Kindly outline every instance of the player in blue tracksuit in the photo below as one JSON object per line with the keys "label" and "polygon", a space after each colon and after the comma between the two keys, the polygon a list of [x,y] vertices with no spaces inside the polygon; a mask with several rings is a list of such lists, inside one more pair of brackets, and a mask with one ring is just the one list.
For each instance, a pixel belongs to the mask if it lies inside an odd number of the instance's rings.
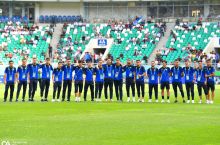
{"label": "player in blue tracksuit", "polygon": [[18,67],[17,72],[17,80],[18,84],[16,96],[16,101],[18,101],[19,96],[21,88],[22,86],[23,88],[23,94],[22,99],[23,103],[25,100],[26,91],[27,87],[27,77],[28,71],[26,61],[27,63],[26,59],[22,59],[22,65]]}
{"label": "player in blue tracksuit", "polygon": [[[55,102],[55,97],[56,97],[58,102],[60,102],[60,95],[62,84],[63,78],[62,63],[63,62],[58,62],[58,66],[57,68],[53,70],[52,76],[53,84],[53,97],[52,102]],[[56,96],[57,94],[57,98]]]}
{"label": "player in blue tracksuit", "polygon": [[104,70],[102,66],[102,60],[99,60],[98,65],[99,66],[94,68],[94,72],[96,76],[95,81],[95,95],[96,101],[101,101],[101,96],[104,83]]}
{"label": "player in blue tracksuit", "polygon": [[177,93],[178,95],[177,90],[177,86],[179,89],[183,100],[183,104],[184,102],[185,104],[184,95],[182,84],[183,70],[179,65],[179,60],[175,60],[174,67],[171,68],[172,82],[174,92],[175,98],[175,103],[177,103],[178,102],[177,97]]}
{"label": "player in blue tracksuit", "polygon": [[131,87],[132,95],[132,101],[135,102],[135,68],[132,64],[131,60],[129,59],[127,60],[127,64],[128,65],[124,66],[125,75],[126,79],[126,86],[127,98],[127,102],[130,102],[130,89]]}
{"label": "player in blue tracksuit", "polygon": [[[50,63],[50,58],[46,58],[46,63],[41,65],[40,66],[41,70],[42,68],[42,86],[41,97],[41,101],[48,101],[47,98],[48,98],[48,94],[50,85],[51,72],[53,71],[53,68]],[[43,96],[44,90],[45,91],[44,98]]]}
{"label": "player in blue tracksuit", "polygon": [[167,95],[167,103],[170,103],[169,97],[170,95],[170,85],[169,81],[170,75],[170,71],[171,71],[169,67],[167,67],[167,62],[165,61],[163,61],[163,65],[159,70],[160,81],[161,87],[162,102],[161,100],[162,103],[166,102],[164,100],[164,90],[166,87]]}
{"label": "player in blue tracksuit", "polygon": [[152,102],[152,92],[154,88],[155,96],[155,101],[157,104],[158,100],[158,79],[159,71],[156,67],[155,69],[155,61],[152,61],[151,64],[151,69],[150,67],[147,71],[147,76],[149,79],[149,101],[147,102]]}
{"label": "player in blue tracksuit", "polygon": [[185,84],[187,93],[187,103],[190,103],[190,97],[191,95],[192,103],[196,103],[194,101],[194,69],[195,68],[191,67],[190,66],[189,60],[186,60],[185,63],[185,67],[183,67],[183,71],[185,80]]}
{"label": "player in blue tracksuit", "polygon": [[75,91],[74,89],[75,93],[75,100],[76,102],[80,102],[80,99],[83,88],[83,70],[84,68],[81,60],[79,60],[78,63],[78,65],[74,67],[75,74],[74,77],[74,81]]}
{"label": "player in blue tracksuit", "polygon": [[67,61],[66,65],[64,65],[62,66],[62,70],[64,74],[63,79],[63,88],[62,97],[62,101],[65,101],[66,93],[66,89],[68,88],[67,96],[67,100],[69,103],[71,94],[72,86],[72,82],[73,78],[72,78],[74,67],[75,66],[71,65],[71,60],[69,59],[67,59]]}
{"label": "player in blue tracksuit", "polygon": [[108,86],[109,88],[110,96],[110,100],[113,101],[113,89],[114,73],[114,64],[112,64],[112,60],[110,58],[107,60],[107,64],[105,64],[103,65],[104,75],[104,91],[106,102],[108,99]]}
{"label": "player in blue tracksuit", "polygon": [[29,90],[29,101],[34,101],[34,99],[35,93],[37,89],[38,77],[38,70],[40,69],[40,65],[37,62],[37,58],[33,58],[32,60],[32,64],[28,64],[27,69],[28,67],[28,74]]}
{"label": "player in blue tracksuit", "polygon": [[13,65],[14,63],[11,59],[9,62],[9,66],[5,68],[4,75],[5,90],[4,95],[4,102],[8,101],[7,100],[8,92],[9,87],[10,89],[10,97],[9,101],[12,102],[13,98],[14,89],[14,85],[16,80],[16,69]]}
{"label": "player in blue tracksuit", "polygon": [[94,83],[93,76],[94,70],[92,66],[92,62],[90,61],[88,61],[87,65],[88,65],[87,67],[83,69],[84,74],[86,75],[85,79],[84,92],[84,101],[87,101],[87,96],[88,88],[90,88],[91,96],[91,101],[94,101]]}
{"label": "player in blue tracksuit", "polygon": [[123,66],[122,66],[119,58],[117,58],[116,61],[116,63],[113,68],[114,74],[114,82],[115,90],[117,101],[123,101],[123,93],[122,89],[123,81],[123,73],[124,71]]}
{"label": "player in blue tracksuit", "polygon": [[[205,75],[207,79],[207,85],[208,95],[208,99],[207,103],[213,104],[214,103],[215,91],[215,82],[214,78],[215,74],[215,70],[213,66],[212,67],[212,63],[210,59],[209,59],[206,61],[207,65],[205,68],[206,73]],[[211,91],[211,98],[210,95],[210,89]]]}
{"label": "player in blue tracksuit", "polygon": [[136,61],[135,73],[136,89],[137,89],[138,99],[139,102],[144,102],[145,88],[144,76],[146,76],[146,71],[144,67],[144,66],[141,65],[141,61],[139,60]]}
{"label": "player in blue tracksuit", "polygon": [[196,70],[196,76],[197,86],[198,92],[200,99],[199,103],[201,104],[202,102],[202,88],[204,92],[206,97],[206,100],[208,100],[208,94],[207,87],[206,83],[207,85],[207,80],[205,76],[206,72],[204,68],[203,67],[202,61],[197,62],[199,63],[198,68]]}

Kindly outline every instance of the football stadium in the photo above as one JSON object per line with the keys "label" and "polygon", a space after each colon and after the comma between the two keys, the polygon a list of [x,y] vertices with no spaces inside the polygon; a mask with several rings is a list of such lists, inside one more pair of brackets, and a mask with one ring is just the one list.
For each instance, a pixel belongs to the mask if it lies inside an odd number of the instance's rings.
{"label": "football stadium", "polygon": [[102,0],[0,0],[0,138],[0,145],[149,145],[220,145],[220,32],[220,0]]}

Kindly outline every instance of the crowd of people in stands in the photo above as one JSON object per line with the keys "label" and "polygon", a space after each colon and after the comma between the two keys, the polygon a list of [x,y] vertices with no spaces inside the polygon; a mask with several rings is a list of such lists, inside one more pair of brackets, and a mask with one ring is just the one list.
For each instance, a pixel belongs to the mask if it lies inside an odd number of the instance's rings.
{"label": "crowd of people in stands", "polygon": [[[140,20],[142,21],[136,24],[133,24],[134,21],[138,19],[138,17],[136,17],[136,18],[126,22],[122,21],[113,20],[109,20],[107,24],[102,24],[99,26],[94,26],[93,29],[94,35],[95,37],[104,38],[102,37],[108,38],[112,38],[111,33],[112,31],[116,32],[115,31],[119,32],[117,36],[117,40],[113,43],[117,44],[121,44],[123,40],[120,35],[120,32],[129,29],[129,30],[136,29],[140,32],[143,30],[146,23],[151,23],[151,21],[147,20]],[[80,41],[74,40],[70,37],[67,38],[67,42],[62,42],[61,40],[57,46],[58,49],[54,52],[54,59],[60,60],[64,60],[67,58],[74,58],[75,62],[80,59],[82,54],[82,49],[80,45],[75,51],[74,46],[81,44],[85,45],[85,42],[90,40],[91,36],[87,35],[82,37]],[[154,44],[157,43],[153,40],[149,40],[151,39],[149,37],[150,33],[147,29],[143,41],[139,38],[135,38],[135,37],[130,39],[128,45],[124,48],[127,52],[131,47],[130,43],[131,44],[136,45],[141,45],[142,50],[147,48],[147,46],[146,42],[150,42]],[[62,38],[69,34],[71,28],[72,29],[74,29],[73,33],[76,34],[78,33],[76,28],[75,30],[74,27],[75,28],[79,26],[82,27],[82,31],[86,32],[85,27],[87,23],[80,22],[76,22],[72,24],[70,24],[64,23],[63,30],[61,37]],[[159,28],[159,32],[156,33],[152,35],[154,36],[155,40],[160,40],[160,39],[164,34],[166,30],[166,23],[164,22],[157,22],[159,23],[155,23],[154,27]],[[104,35],[102,34],[100,30],[104,27],[108,27],[109,25],[111,29]],[[96,58],[99,58],[104,54],[89,54],[92,55],[93,60],[99,60]],[[138,56],[140,55],[142,56],[141,50],[135,49],[134,52],[134,56]],[[146,57],[144,54],[143,58],[145,61]],[[123,55],[118,56],[123,58]]]}
{"label": "crowd of people in stands", "polygon": [[[4,51],[5,53],[5,58],[15,58],[18,56],[28,59],[30,52],[30,48],[26,47],[29,45],[32,45],[36,49],[39,41],[39,37],[42,37],[42,39],[49,43],[50,43],[50,38],[45,36],[44,34],[46,33],[50,36],[52,36],[53,33],[51,27],[49,27],[49,26],[45,28],[47,30],[43,30],[43,27],[36,25],[37,24],[30,25],[27,23],[22,23],[18,21],[15,23],[11,22],[13,21],[9,21],[6,23],[4,23],[4,27],[0,27],[0,39],[4,39],[8,41],[2,41],[2,43],[0,43],[0,51]],[[15,47],[14,49],[13,47],[13,51],[9,51],[9,46],[12,41],[17,41],[18,43],[18,45],[26,45],[20,49]],[[28,35],[30,36],[34,35],[36,36],[30,39],[26,39],[28,38],[24,37]],[[39,31],[41,32],[39,36],[37,35],[35,35],[37,31]],[[44,52],[42,55],[46,55]]]}

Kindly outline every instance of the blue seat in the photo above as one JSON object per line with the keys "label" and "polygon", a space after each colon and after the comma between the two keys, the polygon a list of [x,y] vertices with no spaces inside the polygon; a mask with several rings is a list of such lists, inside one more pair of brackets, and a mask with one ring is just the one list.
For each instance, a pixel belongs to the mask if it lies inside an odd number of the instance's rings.
{"label": "blue seat", "polygon": [[46,22],[45,21],[44,16],[42,14],[39,18],[39,22],[42,23]]}

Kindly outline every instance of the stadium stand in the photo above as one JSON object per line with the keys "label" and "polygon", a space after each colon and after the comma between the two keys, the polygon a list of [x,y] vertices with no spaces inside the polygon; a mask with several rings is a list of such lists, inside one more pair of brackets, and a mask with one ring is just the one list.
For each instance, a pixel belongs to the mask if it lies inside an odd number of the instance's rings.
{"label": "stadium stand", "polygon": [[36,57],[41,61],[43,61],[47,53],[48,48],[52,37],[52,31],[50,27],[48,26],[38,26],[32,23],[25,23],[18,21],[17,20],[14,24],[12,21],[7,21],[9,22],[4,22],[0,23],[0,48],[1,52],[0,57],[0,62],[4,64],[7,64],[10,59],[13,59],[16,64],[21,61],[22,57],[29,58]]}
{"label": "stadium stand", "polygon": [[71,57],[73,62],[75,59],[79,59],[86,46],[91,38],[103,38],[101,37],[110,38],[114,38],[114,43],[110,49],[110,53],[114,58],[121,57],[122,62],[125,62],[127,58],[134,59],[134,60],[139,59],[143,60],[143,57],[147,58],[151,54],[157,43],[163,35],[166,28],[166,24],[162,23],[143,23],[135,25],[129,24],[130,23],[125,24],[121,23],[104,23],[100,24],[84,23],[76,23],[72,24],[64,24],[63,31],[60,42],[58,46],[57,52],[58,58],[61,57],[62,61],[66,57]]}
{"label": "stadium stand", "polygon": [[166,44],[166,48],[167,49],[163,50],[162,57],[163,60],[167,60],[169,64],[175,60],[175,59],[179,58],[183,60],[186,59],[192,59],[192,61],[198,59],[200,56],[207,55],[202,53],[211,38],[215,36],[220,37],[220,32],[219,25],[216,23],[202,22],[204,23],[197,24],[193,23],[195,24],[180,23],[180,25],[176,25],[174,30],[171,31],[171,34]]}
{"label": "stadium stand", "polygon": [[64,16],[58,15],[60,16],[54,15],[49,15],[51,16],[45,15],[46,16],[42,15],[39,17],[39,22],[42,23],[64,23],[68,22],[69,23],[78,22],[82,21],[82,17],[78,15],[79,16],[73,16],[75,15],[71,16],[70,15],[68,16]]}

